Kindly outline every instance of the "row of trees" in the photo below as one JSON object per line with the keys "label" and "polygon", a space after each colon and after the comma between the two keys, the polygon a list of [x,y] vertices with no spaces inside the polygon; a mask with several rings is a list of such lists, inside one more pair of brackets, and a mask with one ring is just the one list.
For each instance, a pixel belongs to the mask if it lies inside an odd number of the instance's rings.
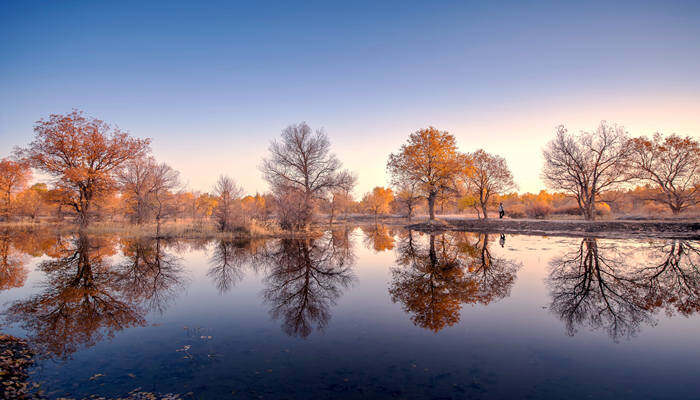
{"label": "row of trees", "polygon": [[621,188],[634,182],[650,184],[656,188],[658,193],[654,200],[664,204],[675,214],[698,204],[700,200],[698,193],[700,186],[700,146],[695,138],[673,135],[665,137],[657,133],[652,138],[642,137],[630,138],[623,127],[602,122],[595,131],[581,133],[577,135],[570,134],[563,125],[557,128],[555,139],[548,143],[543,152],[545,163],[542,176],[549,187],[572,195],[576,200],[582,214],[587,219],[595,219],[595,207],[606,192]]}
{"label": "row of trees", "polygon": [[[97,213],[125,214],[135,223],[155,221],[159,228],[163,218],[189,216],[215,219],[220,230],[235,230],[252,218],[267,221],[274,213],[281,228],[292,230],[307,229],[318,211],[324,209],[331,221],[339,215],[357,211],[377,216],[396,211],[410,218],[424,205],[432,222],[437,209],[474,210],[479,217],[488,218],[489,209],[497,202],[514,200],[517,186],[505,159],[482,150],[460,153],[454,135],[431,127],[414,132],[397,152],[389,155],[387,169],[391,179],[391,188],[377,187],[355,203],[352,194],[358,178],[346,169],[332,152],[328,136],[321,130],[314,131],[304,122],[283,129],[281,137],[270,144],[268,157],[263,159],[260,169],[270,188],[269,195],[243,198],[243,191],[231,177],[221,176],[210,195],[183,191],[177,170],[152,158],[149,139],[132,138],[128,133],[76,110],[66,115],[52,115],[36,123],[34,140],[27,146],[16,149],[12,158],[0,160],[0,194],[3,219],[8,220],[13,215],[37,216],[43,208],[52,208],[60,217],[68,208],[83,227]],[[696,139],[674,135],[630,138],[623,127],[603,122],[595,131],[572,134],[562,125],[557,128],[555,138],[545,146],[542,176],[548,187],[572,199],[579,214],[592,220],[608,207],[614,196],[637,185],[645,185],[649,201],[666,205],[675,215],[699,204],[700,146]],[[50,185],[26,186],[32,179],[32,169],[52,177]],[[529,216],[547,214],[540,201],[527,201]]]}

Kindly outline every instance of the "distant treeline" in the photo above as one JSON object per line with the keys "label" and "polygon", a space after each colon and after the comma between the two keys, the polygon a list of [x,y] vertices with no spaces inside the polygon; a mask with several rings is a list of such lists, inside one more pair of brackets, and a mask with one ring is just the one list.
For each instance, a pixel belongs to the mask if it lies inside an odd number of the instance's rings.
{"label": "distant treeline", "polygon": [[[16,148],[11,156],[0,161],[0,214],[3,220],[72,220],[84,227],[94,220],[128,221],[137,224],[179,220],[213,223],[222,231],[245,230],[256,224],[273,225],[288,230],[306,229],[321,214],[330,222],[356,214],[367,214],[377,218],[390,214],[409,218],[426,213],[432,221],[439,214],[474,214],[479,218],[488,218],[501,203],[507,216],[514,218],[545,218],[556,214],[594,219],[600,216],[686,214],[698,214],[700,201],[700,146],[695,138],[656,134],[651,137],[630,137],[623,127],[603,122],[593,131],[570,134],[563,125],[556,128],[554,138],[543,149],[542,177],[550,192],[519,194],[505,158],[481,150],[465,153],[458,151],[455,136],[431,127],[411,133],[406,143],[388,157],[387,168],[392,180],[384,187],[378,187],[356,199],[353,194],[357,179],[355,174],[342,168],[342,164],[332,152],[328,136],[321,130],[314,131],[305,123],[291,125],[284,129],[280,138],[270,143],[268,156],[262,160],[259,168],[270,189],[268,193],[249,195],[230,177],[222,175],[209,193],[184,189],[176,169],[152,158],[149,139],[135,138],[111,125],[76,110],[65,115],[55,114],[36,122],[34,140],[27,145]],[[30,185],[34,170],[51,177],[49,182]]]}

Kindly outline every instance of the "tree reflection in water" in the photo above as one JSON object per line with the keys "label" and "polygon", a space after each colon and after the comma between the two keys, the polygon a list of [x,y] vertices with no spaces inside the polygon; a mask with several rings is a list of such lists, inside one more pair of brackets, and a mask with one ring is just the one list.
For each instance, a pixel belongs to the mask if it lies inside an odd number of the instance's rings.
{"label": "tree reflection in water", "polygon": [[368,249],[372,249],[376,252],[380,252],[393,249],[395,245],[394,232],[383,225],[375,225],[369,226],[362,226],[361,229],[364,234],[364,244]]}
{"label": "tree reflection in water", "polygon": [[57,257],[61,250],[65,250],[66,245],[59,234],[48,230],[22,229],[5,229],[0,232],[0,291],[24,286],[29,271],[26,266],[29,257],[39,257],[43,255],[47,255],[51,257]]}
{"label": "tree reflection in water", "polygon": [[648,248],[625,253],[611,244],[602,246],[596,238],[584,238],[576,250],[550,260],[550,274],[547,281],[552,299],[550,309],[564,321],[568,334],[573,336],[581,326],[587,326],[592,329],[605,329],[613,340],[635,336],[643,324],[655,325],[654,312],[663,308],[669,315],[676,311],[687,316],[698,310],[700,290],[699,252],[697,246],[689,242],[678,240],[652,242]]}
{"label": "tree reflection in water", "polygon": [[0,233],[0,291],[24,286],[28,274],[28,270],[25,265],[28,257],[23,253],[19,251],[14,246],[11,240],[12,236],[11,232],[5,230]]}
{"label": "tree reflection in water", "polygon": [[335,231],[319,237],[313,237],[282,239],[273,244],[266,252],[265,259],[267,269],[264,281],[266,286],[262,294],[265,302],[271,306],[270,313],[273,319],[282,319],[284,332],[291,336],[307,337],[313,330],[313,326],[322,331],[327,325],[331,317],[330,310],[345,290],[353,284],[355,277],[352,269],[355,259],[348,231]]}
{"label": "tree reflection in water", "polygon": [[112,337],[117,331],[145,324],[144,314],[151,308],[162,311],[167,298],[173,293],[172,287],[181,287],[181,271],[177,259],[164,252],[162,243],[156,240],[148,242],[125,242],[124,249],[128,261],[115,267],[109,260],[116,252],[116,241],[109,237],[91,237],[80,234],[69,241],[63,250],[57,252],[55,259],[40,263],[38,267],[46,276],[39,292],[27,299],[14,302],[7,310],[6,317],[9,322],[18,323],[29,332],[29,338],[41,351],[42,355],[67,358],[81,347],[90,347],[106,337]]}
{"label": "tree reflection in water", "polygon": [[209,260],[210,267],[207,273],[208,277],[213,280],[220,294],[223,294],[229,291],[241,281],[245,275],[246,269],[251,267],[255,269],[259,262],[261,256],[264,252],[266,240],[233,240],[227,239],[216,242],[212,250],[212,254]]}
{"label": "tree reflection in water", "polygon": [[156,311],[162,314],[177,295],[183,291],[187,282],[180,258],[171,253],[167,252],[168,244],[165,239],[157,238],[139,238],[137,239],[122,239],[122,253],[126,259],[123,263],[119,264],[115,271],[119,278],[123,295],[132,301],[142,304],[149,311]]}
{"label": "tree reflection in water", "polygon": [[510,296],[511,289],[514,284],[517,273],[522,264],[513,260],[502,257],[497,257],[492,254],[489,234],[477,234],[478,239],[473,246],[478,251],[475,255],[470,251],[463,252],[470,257],[467,262],[469,272],[471,276],[477,283],[479,289],[477,294],[478,302],[486,305],[493,301],[497,301]]}
{"label": "tree reflection in water", "polygon": [[688,316],[700,310],[700,246],[695,242],[680,240],[670,240],[672,241],[652,242],[651,249],[652,253],[649,257],[648,266],[640,269],[639,274],[643,280],[640,284],[644,291],[644,298],[648,308],[653,309],[664,309],[669,316],[676,312]]}
{"label": "tree reflection in water", "polygon": [[485,234],[477,235],[476,243],[471,243],[469,234],[456,232],[429,235],[427,244],[414,237],[415,233],[408,231],[403,234],[397,248],[397,267],[392,268],[392,279],[389,290],[393,302],[401,303],[405,312],[410,314],[415,325],[437,332],[447,326],[455,325],[460,319],[460,312],[463,304],[487,303],[507,296],[515,280],[516,272],[520,265],[504,258],[493,257],[490,250],[489,235]]}

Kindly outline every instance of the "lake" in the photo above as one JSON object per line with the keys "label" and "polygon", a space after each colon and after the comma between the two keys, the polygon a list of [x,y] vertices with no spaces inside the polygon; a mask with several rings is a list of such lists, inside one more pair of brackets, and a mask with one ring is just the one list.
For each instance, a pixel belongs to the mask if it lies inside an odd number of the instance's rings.
{"label": "lake", "polygon": [[574,399],[698,399],[700,390],[700,242],[662,239],[608,239],[465,233],[425,234],[381,226],[347,227],[310,238],[239,241],[130,239],[116,236],[62,236],[52,232],[5,231],[0,233],[0,301],[2,332],[26,339],[37,354],[29,379],[40,384],[48,397],[123,396],[135,389],[190,398],[278,399],[301,398]]}

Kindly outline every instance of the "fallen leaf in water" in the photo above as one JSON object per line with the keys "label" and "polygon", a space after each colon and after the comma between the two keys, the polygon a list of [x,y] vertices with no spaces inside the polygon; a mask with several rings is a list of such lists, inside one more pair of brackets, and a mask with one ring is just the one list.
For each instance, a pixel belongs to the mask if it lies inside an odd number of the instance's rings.
{"label": "fallen leaf in water", "polygon": [[100,373],[98,373],[89,378],[90,381],[95,380],[99,378],[100,377],[104,376],[104,374]]}

